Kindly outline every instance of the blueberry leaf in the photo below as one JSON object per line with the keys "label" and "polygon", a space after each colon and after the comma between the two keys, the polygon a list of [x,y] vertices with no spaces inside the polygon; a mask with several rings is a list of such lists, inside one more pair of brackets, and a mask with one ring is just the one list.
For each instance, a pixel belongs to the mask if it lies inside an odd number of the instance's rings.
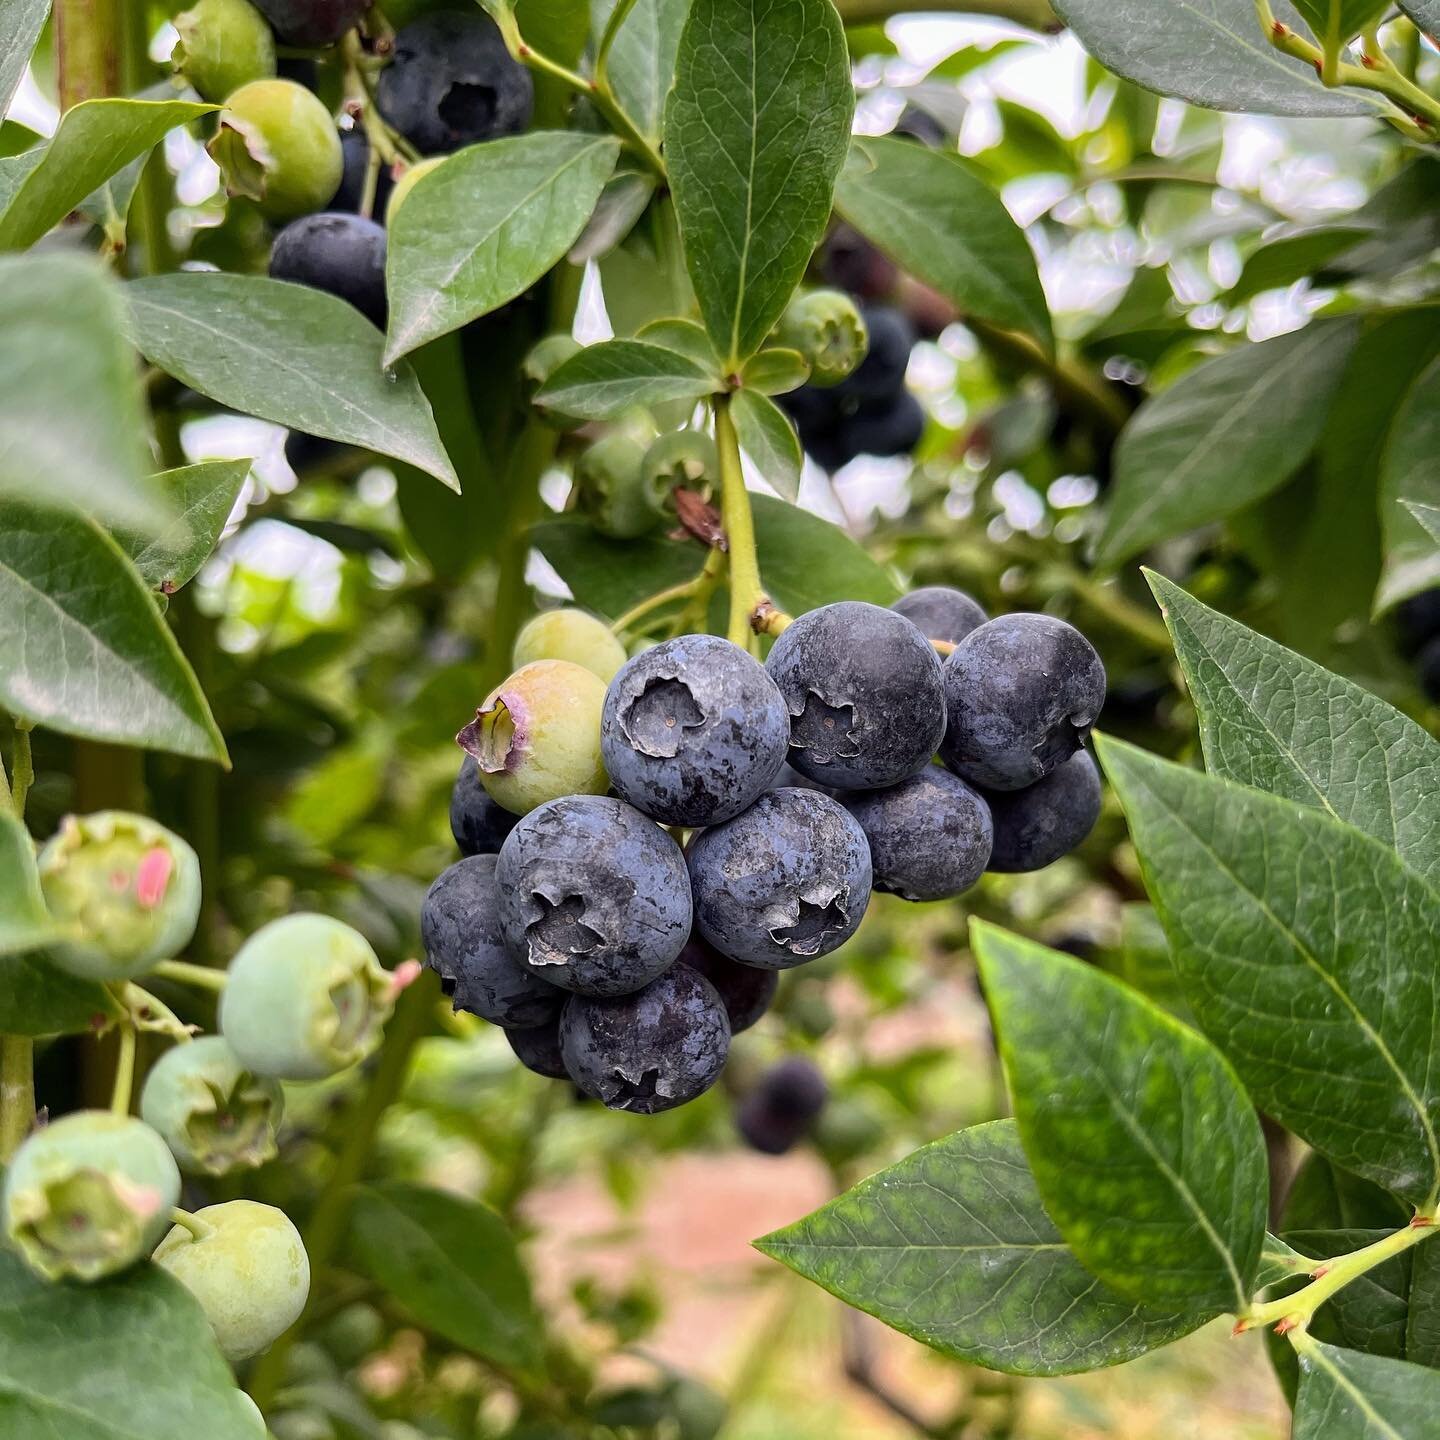
{"label": "blueberry leaf", "polygon": [[1440,1037],[1431,1020],[1440,1004],[1440,895],[1381,842],[1319,810],[1176,765],[1104,736],[1096,746],[1128,819],[1146,883],[1171,943],[1174,964],[1199,1025],[1230,1058],[1259,1106],[1338,1164],[1417,1204],[1439,1192]]}
{"label": "blueberry leaf", "polygon": [[[673,80],[681,34],[692,0],[637,0],[614,36],[608,59],[608,79],[622,107],[652,143],[660,141],[665,100]],[[615,7],[616,0],[591,0],[592,30],[598,42]]]}
{"label": "blueberry leaf", "polygon": [[760,347],[791,297],[829,220],[834,186],[848,143],[854,100],[844,33],[831,0],[694,0],[680,40],[675,79],[665,114],[665,152],[686,261],[704,322],[728,370],[733,370]]}
{"label": "blueberry leaf", "polygon": [[587,419],[613,419],[636,407],[650,407],[676,401],[696,401],[716,391],[719,378],[692,359],[672,349],[637,339],[620,339],[587,346],[558,368],[535,395],[535,403],[564,415]]}
{"label": "blueberry leaf", "polygon": [[435,1333],[498,1364],[534,1367],[541,1354],[541,1324],[513,1236],[500,1217],[483,1206],[440,1191],[400,1182],[386,1182],[357,1189],[352,1202],[350,1245],[362,1269]]}
{"label": "blueberry leaf", "polygon": [[742,369],[741,378],[744,387],[764,395],[784,394],[799,388],[809,378],[810,366],[797,350],[779,347],[760,350],[747,361]]}
{"label": "blueberry leaf", "polygon": [[1434,360],[1420,373],[1409,387],[1394,420],[1384,451],[1380,474],[1380,508],[1384,547],[1384,563],[1376,601],[1376,610],[1383,610],[1440,583],[1440,555],[1433,535],[1411,508],[1416,505],[1440,507],[1440,463],[1435,448],[1440,442],[1440,417],[1433,399],[1440,381],[1440,359]]}
{"label": "blueberry leaf", "polygon": [[1409,17],[1423,33],[1434,36],[1440,29],[1440,0],[1398,0],[1398,9]]}
{"label": "blueberry leaf", "polygon": [[1252,1291],[1264,1236],[1268,1188],[1266,1151],[1257,1116],[1230,1065],[1207,1040],[1119,982],[1088,965],[978,921],[972,925],[972,942],[1026,1154],[1046,1210],[1085,1267],[1124,1295],[1203,1316],[1243,1309]]}
{"label": "blueberry leaf", "polygon": [[460,485],[437,433],[430,406],[410,366],[401,362],[386,372],[381,363],[382,336],[355,308],[327,293],[258,276],[187,271],[131,281],[126,287],[133,344],[154,364],[211,399],[244,413],[411,463],[458,491]]}
{"label": "blueberry leaf", "polygon": [[9,956],[35,950],[60,938],[60,931],[49,915],[41,892],[33,846],[23,824],[10,814],[0,810],[0,956]]}
{"label": "blueberry leaf", "polygon": [[204,1313],[189,1292],[164,1270],[146,1263],[96,1285],[50,1284],[32,1275],[16,1255],[0,1250],[0,1405],[8,1434],[54,1440],[191,1440],[202,1434],[209,1440],[259,1440],[265,1429],[254,1406],[240,1390],[215,1345]]}
{"label": "blueberry leaf", "polygon": [[794,501],[798,495],[803,463],[803,453],[793,423],[775,403],[757,391],[747,389],[736,393],[732,406],[732,413],[740,445],[767,483],[786,500]]}
{"label": "blueberry leaf", "polygon": [[83,101],[66,112],[39,160],[13,194],[0,219],[0,249],[13,250],[29,247],[103,184],[133,160],[149,151],[168,131],[215,110],[216,106],[175,100],[98,99]]}
{"label": "blueberry leaf", "polygon": [[49,0],[0,0],[0,118],[5,115],[37,43],[50,9]]}
{"label": "blueberry leaf", "polygon": [[87,517],[12,500],[0,500],[0,653],[13,658],[0,672],[0,704],[16,715],[64,733],[228,763],[225,746],[196,678],[146,587],[117,544]]}
{"label": "blueberry leaf", "polygon": [[1128,1300],[1088,1272],[1067,1246],[1045,1212],[1013,1119],[974,1126],[925,1146],[802,1219],[755,1242],[758,1249],[834,1294],[940,1353],[1015,1375],[1057,1375],[1090,1370],[1130,1360],[1196,1329],[1207,1318],[1204,1311],[1159,1308]]}
{"label": "blueberry leaf", "polygon": [[886,607],[900,594],[889,573],[841,528],[807,510],[763,494],[751,494],[759,567],[769,594],[782,609],[794,615],[843,599],[860,600]]}
{"label": "blueberry leaf", "polygon": [[1049,349],[1053,344],[1050,318],[1033,253],[1025,236],[993,189],[959,158],[898,138],[856,138],[837,188],[835,205],[844,218],[894,260],[950,300],[964,314],[1033,336]]}
{"label": "blueberry leaf", "polygon": [[[1359,91],[1326,88],[1311,65],[1275,50],[1262,31],[1253,0],[1055,0],[1055,9],[1091,55],[1109,71],[1152,91],[1218,110],[1299,116],[1339,116],[1372,113],[1384,107],[1377,97]],[[1302,29],[1298,14],[1285,0],[1276,0],[1272,7],[1279,21]]]}
{"label": "blueberry leaf", "polygon": [[1323,42],[1330,41],[1338,45],[1354,38],[1369,24],[1377,20],[1390,8],[1388,0],[1294,0],[1295,7],[1305,19],[1318,39]]}
{"label": "blueberry leaf", "polygon": [[1320,436],[1359,326],[1351,320],[1321,320],[1301,330],[1256,344],[1247,344],[1202,363],[1142,405],[1123,432],[1115,453],[1115,479],[1096,561],[1113,566],[1152,543],[1234,513],[1279,488],[1303,464]]}
{"label": "blueberry leaf", "polygon": [[1401,504],[1425,530],[1436,544],[1440,546],[1440,507],[1419,502],[1406,500]]}
{"label": "blueberry leaf", "polygon": [[112,533],[148,586],[171,594],[192,579],[213,550],[239,496],[252,463],[247,459],[210,461],[171,470],[153,477],[153,484],[173,503],[175,519],[151,537],[116,528]]}
{"label": "blueberry leaf", "polygon": [[1147,571],[1198,713],[1206,768],[1210,773],[1314,807],[1361,830],[1397,851],[1401,859],[1433,886],[1440,886],[1440,746],[1419,725],[1368,691],[1209,608],[1161,576]]}
{"label": "blueberry leaf", "polygon": [[693,578],[704,564],[705,552],[695,543],[682,543],[654,536],[624,542],[599,535],[588,523],[572,518],[545,521],[532,529],[531,540],[569,587],[578,604],[613,619],[657,591]]}
{"label": "blueberry leaf", "polygon": [[1314,1341],[1305,1345],[1300,1355],[1300,1382],[1291,1440],[1417,1440],[1433,1432],[1434,1416],[1440,1412],[1440,1372],[1404,1361],[1365,1354]]}
{"label": "blueberry leaf", "polygon": [[614,168],[620,143],[612,137],[596,134],[541,131],[466,147],[420,180],[390,220],[386,269],[390,323],[383,357],[388,365],[424,343],[492,311],[521,294],[562,260],[587,223]]}

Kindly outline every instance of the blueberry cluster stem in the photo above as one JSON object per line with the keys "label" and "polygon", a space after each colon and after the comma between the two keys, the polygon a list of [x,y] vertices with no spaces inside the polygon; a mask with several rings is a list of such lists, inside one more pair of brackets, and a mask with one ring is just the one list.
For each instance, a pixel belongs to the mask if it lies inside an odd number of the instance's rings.
{"label": "blueberry cluster stem", "polygon": [[720,395],[715,400],[715,437],[718,450],[722,489],[722,519],[727,539],[730,599],[727,638],[741,648],[749,648],[756,618],[763,617],[769,604],[759,572],[752,510],[745,484],[738,443],[728,395]]}
{"label": "blueberry cluster stem", "polygon": [[0,1035],[0,1164],[7,1164],[29,1132],[35,1115],[33,1079],[33,1041],[30,1036]]}
{"label": "blueberry cluster stem", "polygon": [[201,965],[175,960],[166,960],[156,963],[152,973],[158,976],[182,984],[218,992],[224,989],[228,977],[225,971]]}
{"label": "blueberry cluster stem", "polygon": [[137,1042],[136,1030],[127,1013],[118,1028],[119,1049],[115,1072],[110,1106],[112,1113],[122,1116],[129,1115],[131,1107],[135,1070]]}

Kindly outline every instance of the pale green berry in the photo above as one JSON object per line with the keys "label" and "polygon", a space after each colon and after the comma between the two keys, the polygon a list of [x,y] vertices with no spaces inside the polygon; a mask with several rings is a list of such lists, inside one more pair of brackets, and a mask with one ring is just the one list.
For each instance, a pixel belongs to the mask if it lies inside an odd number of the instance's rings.
{"label": "pale green berry", "polygon": [[657,483],[644,475],[643,465],[649,442],[629,426],[616,428],[589,445],[576,460],[574,478],[579,507],[599,533],[618,539],[635,538],[656,529],[664,518],[662,491]]}
{"label": "pale green berry", "polygon": [[642,482],[652,492],[666,498],[678,487],[695,490],[703,490],[718,483],[719,475],[718,454],[714,440],[702,430],[685,429],[662,434],[646,450],[641,467]]}
{"label": "pale green berry", "polygon": [[37,857],[42,887],[51,916],[75,935],[48,950],[52,960],[74,975],[101,980],[127,979],[148,970],[156,961],[174,956],[191,941],[198,919],[201,897],[200,866],[194,851],[183,839],[144,816],[118,811],[105,811],[86,816],[67,816]]}
{"label": "pale green berry", "polygon": [[148,1073],[141,1097],[141,1117],[162,1135],[182,1168],[188,1172],[218,1176],[237,1169],[261,1165],[276,1155],[276,1134],[283,1111],[283,1093],[277,1081],[250,1074],[223,1036],[208,1036],[170,1048]]}
{"label": "pale green berry", "polygon": [[559,366],[581,351],[581,345],[570,333],[560,332],[545,336],[530,349],[522,363],[522,370],[525,377],[537,388],[545,383]]}
{"label": "pale green berry", "polygon": [[261,1352],[296,1321],[303,1310],[309,1293],[310,1265],[301,1237],[288,1216],[274,1207],[243,1199],[205,1207],[191,1217],[198,1232],[177,1224],[157,1247],[153,1259],[183,1284],[200,1303],[223,1355],[233,1363]]}
{"label": "pale green berry", "polygon": [[180,38],[171,59],[203,99],[219,104],[248,82],[274,77],[276,70],[275,39],[268,22],[248,0],[200,0],[191,8],[176,16],[173,22]]}
{"label": "pale green berry", "polygon": [[605,623],[587,612],[573,608],[560,608],[538,614],[525,624],[517,636],[512,659],[517,668],[538,660],[564,660],[583,666],[607,683],[625,662],[626,654],[624,647]]}
{"label": "pale green berry", "polygon": [[600,731],[606,683],[590,670],[565,660],[542,660],[522,666],[486,698],[473,721],[456,736],[461,747],[476,760],[482,785],[498,805],[519,815],[549,801],[573,794],[603,794],[609,783],[601,756]]}
{"label": "pale green berry", "polygon": [[243,1066],[254,1074],[288,1080],[309,1080],[329,1076],[367,1057],[378,1045],[393,1005],[393,978],[382,969],[366,937],[342,922],[320,914],[297,914],[268,923],[248,939],[232,960],[219,1008],[220,1030]]}
{"label": "pale green berry", "polygon": [[159,1134],[138,1119],[99,1111],[78,1111],[32,1133],[15,1154],[5,1178],[3,1194],[4,1227],[7,1238],[34,1271],[48,1280],[73,1278],[90,1282],[120,1271],[149,1254],[166,1229],[179,1196],[180,1178],[175,1160]]}
{"label": "pale green berry", "polygon": [[777,328],[776,337],[781,345],[798,351],[811,366],[811,384],[823,387],[836,384],[855,370],[868,350],[868,334],[864,320],[853,298],[839,290],[812,290],[798,295],[790,302]]}
{"label": "pale green berry", "polygon": [[218,129],[208,148],[225,177],[228,194],[254,199],[262,213],[272,220],[286,220],[322,209],[337,192],[343,172],[343,152],[335,123],[321,101],[305,87],[286,79],[267,79],[249,82],[231,95],[218,118]]}

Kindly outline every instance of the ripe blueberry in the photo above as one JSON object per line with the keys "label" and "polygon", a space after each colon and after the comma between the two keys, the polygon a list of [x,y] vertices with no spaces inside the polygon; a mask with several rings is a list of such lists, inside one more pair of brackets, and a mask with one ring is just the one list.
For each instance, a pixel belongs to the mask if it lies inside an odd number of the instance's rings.
{"label": "ripe blueberry", "polygon": [[866,326],[859,309],[849,295],[837,290],[814,290],[801,293],[790,302],[777,328],[776,338],[781,345],[798,351],[811,367],[810,383],[823,388],[837,384],[856,370],[866,356],[868,341]]}
{"label": "ripe blueberry", "polygon": [[819,258],[820,270],[826,281],[864,300],[880,300],[894,292],[899,274],[896,265],[853,227],[841,222],[834,226],[822,246]]}
{"label": "ripe blueberry", "polygon": [[180,1178],[174,1157],[159,1134],[138,1119],[93,1110],[72,1113],[33,1133],[16,1152],[3,1181],[4,1234],[33,1271],[49,1280],[74,1279],[92,1281],[124,1269],[151,1252],[170,1222],[170,1212],[179,1200]]}
{"label": "ripe blueberry", "polygon": [[869,343],[864,358],[851,374],[837,386],[837,398],[859,404],[890,400],[904,391],[904,383],[910,355],[916,339],[914,327],[903,311],[888,305],[866,305],[860,308]]}
{"label": "ripe blueberry", "polygon": [[842,806],[818,792],[797,789],[769,791],[735,819],[702,831],[690,843],[688,858],[697,926],[704,940],[734,961],[774,969],[788,969],[835,950],[856,931],[870,899],[872,872],[870,854],[863,830]]}
{"label": "ripe blueberry", "polygon": [[265,1163],[276,1155],[276,1134],[283,1112],[283,1093],[278,1082],[249,1073],[223,1037],[214,1034],[171,1047],[150,1070],[141,1093],[141,1118],[163,1137],[183,1170],[191,1173],[216,1176]]}
{"label": "ripe blueberry", "polygon": [[457,846],[464,856],[497,853],[519,817],[495,803],[483,786],[476,761],[468,755],[464,758],[452,790],[449,813],[451,829]]}
{"label": "ripe blueberry", "polygon": [[1440,636],[1440,587],[1434,587],[1410,597],[1397,606],[1395,616],[1401,653],[1409,658],[1417,654],[1428,642]]}
{"label": "ripe blueberry", "polygon": [[641,437],[640,426],[621,424],[590,444],[580,455],[575,463],[574,480],[579,507],[599,533],[617,539],[637,538],[657,528],[664,517],[661,481],[647,477],[643,468],[649,440]]}
{"label": "ripe blueberry", "polygon": [[926,418],[923,406],[909,390],[903,389],[883,400],[862,402],[858,409],[840,424],[840,443],[853,454],[886,457],[908,454],[914,450],[923,436]]}
{"label": "ripe blueberry", "polygon": [[590,995],[615,996],[639,989],[671,966],[689,936],[692,902],[683,855],[667,833],[631,807],[608,797],[572,796],[550,802],[529,813],[513,830],[501,850],[496,871],[503,933],[512,953],[537,976],[564,989]]}
{"label": "ripe blueberry", "polygon": [[382,226],[359,215],[335,211],[304,216],[290,223],[276,236],[269,262],[269,276],[331,293],[351,304],[380,328],[386,324],[387,305],[385,280],[386,232]]}
{"label": "ripe blueberry", "polygon": [[219,1008],[219,1027],[242,1064],[254,1074],[290,1080],[321,1079],[365,1058],[378,1046],[393,1003],[391,980],[363,935],[344,923],[320,914],[296,914],[272,921],[250,936],[231,961]]}
{"label": "ripe blueberry", "polygon": [[832,472],[841,468],[855,458],[856,452],[850,449],[843,433],[845,415],[843,401],[834,390],[808,384],[776,398],[793,421],[805,452],[821,467]]}
{"label": "ripe blueberry", "polygon": [[733,818],[769,787],[785,758],[790,735],[789,718],[780,692],[762,665],[727,639],[693,633],[668,640],[629,660],[611,682],[606,696],[601,733],[602,752],[612,784],[620,797],[661,823],[693,827],[710,825]]}
{"label": "ripe blueberry", "polygon": [[949,587],[933,586],[918,589],[903,596],[890,607],[913,622],[928,639],[956,644],[968,634],[986,622],[988,617],[982,607],[966,592]]}
{"label": "ripe blueberry", "polygon": [[1101,805],[1101,787],[1098,771],[1088,752],[1080,750],[1044,778],[1022,790],[990,792],[987,797],[993,821],[994,841],[988,869],[1002,874],[1039,870],[1070,852],[1086,838],[1098,817]]}
{"label": "ripe blueberry", "polygon": [[558,1016],[564,995],[519,964],[506,948],[499,920],[499,900],[495,877],[497,862],[495,855],[478,855],[458,861],[441,874],[429,889],[421,913],[421,931],[427,965],[441,977],[443,991],[452,998],[453,1006],[508,1029],[534,1027]]}
{"label": "ripe blueberry", "polygon": [[612,1109],[651,1114],[674,1108],[699,1096],[717,1080],[727,1058],[731,1031],[723,1001],[709,981],[687,966],[677,966],[634,993],[610,999],[575,996],[567,1003],[561,1022],[561,1046],[566,1068],[578,1087]]}
{"label": "ripe blueberry", "polygon": [[289,45],[307,48],[323,47],[333,44],[347,31],[353,28],[359,19],[370,7],[370,0],[257,0],[258,7],[269,21],[279,39]]}
{"label": "ripe blueberry", "polygon": [[740,964],[721,954],[697,935],[693,935],[679,957],[679,963],[688,966],[703,975],[715,988],[725,1006],[733,1036],[751,1028],[768,1010],[778,990],[779,974],[776,970]]}
{"label": "ripe blueberry", "polygon": [[1060,620],[1043,614],[1017,613],[991,620],[966,636],[947,659],[943,673],[948,725],[941,753],[945,766],[975,786],[1004,791],[1021,789],[1045,777],[1083,746],[1105,698],[1105,671],[1097,653],[1080,631]]}
{"label": "ripe blueberry", "polygon": [[543,660],[522,666],[485,699],[472,722],[460,731],[456,741],[476,760],[482,784],[495,801],[516,814],[523,814],[548,801],[575,794],[598,794],[609,788],[601,757],[600,724],[606,684],[589,669],[564,660]]}
{"label": "ripe blueberry", "polygon": [[570,1079],[560,1048],[560,1013],[544,1024],[527,1028],[506,1028],[505,1035],[513,1052],[523,1065],[536,1074],[555,1079]]}
{"label": "ripe blueberry", "polygon": [[105,811],[86,816],[67,816],[39,854],[38,865],[44,898],[53,920],[75,931],[74,936],[47,951],[54,962],[75,975],[100,980],[121,980],[140,974],[159,960],[177,955],[192,939],[198,919],[201,896],[200,865],[193,849],[177,835],[143,816],[120,811]]}
{"label": "ripe blueberry", "polygon": [[276,71],[276,54],[273,34],[267,21],[248,0],[198,0],[194,6],[175,17],[174,23],[179,39],[171,59],[202,98],[213,103],[222,103],[239,87],[251,81],[273,77]]}
{"label": "ripe blueberry", "polygon": [[[331,210],[358,213],[363,201],[371,154],[368,136],[363,125],[358,123],[340,134],[343,163],[341,184],[330,204]],[[376,221],[384,219],[394,183],[389,166],[382,163],[378,169],[371,214]]]}
{"label": "ripe blueberry", "polygon": [[771,1067],[742,1102],[736,1114],[737,1129],[751,1147],[765,1154],[778,1155],[787,1152],[810,1132],[828,1099],[829,1088],[822,1074],[812,1062],[802,1057],[791,1057]]}
{"label": "ripe blueberry", "polygon": [[992,849],[992,821],[985,800],[961,780],[933,764],[893,788],[843,795],[842,802],[863,828],[870,845],[874,888],[914,901],[936,900],[959,895],[977,882],[989,863]]}
{"label": "ripe blueberry", "polygon": [[297,1229],[280,1209],[250,1200],[240,1199],[205,1207],[190,1217],[200,1234],[177,1224],[155,1250],[154,1261],[177,1278],[198,1300],[225,1358],[234,1363],[263,1351],[299,1318],[309,1294],[310,1270],[308,1257]]}
{"label": "ripe blueberry", "polygon": [[811,778],[838,788],[879,788],[897,783],[928,765],[945,731],[946,715],[939,660],[930,644],[910,621],[892,611],[865,602],[834,603],[801,615],[783,631],[765,663],[791,715],[790,764]]}
{"label": "ripe blueberry", "polygon": [[1415,658],[1416,671],[1422,691],[1429,700],[1440,704],[1440,636],[1429,641],[1421,647]]}
{"label": "ripe blueberry", "polygon": [[603,681],[609,682],[626,661],[625,648],[606,624],[587,612],[573,608],[561,608],[538,613],[522,627],[515,641],[512,663],[519,667],[537,660],[563,660],[578,664],[591,671]]}
{"label": "ripe blueberry", "polygon": [[426,155],[447,153],[473,143],[518,133],[530,123],[534,90],[528,70],[510,56],[496,24],[479,11],[446,10],[426,15],[402,27],[395,37],[392,62],[379,74],[376,101],[383,117]]}

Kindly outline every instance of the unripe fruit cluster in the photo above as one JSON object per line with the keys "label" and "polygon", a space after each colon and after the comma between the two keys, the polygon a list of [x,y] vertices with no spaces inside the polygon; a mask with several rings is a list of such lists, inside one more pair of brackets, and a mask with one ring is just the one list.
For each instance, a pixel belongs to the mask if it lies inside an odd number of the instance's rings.
{"label": "unripe fruit cluster", "polygon": [[610,1107],[652,1113],[692,1100],[719,1077],[733,1033],[756,1021],[771,1000],[778,974],[836,950],[857,930],[874,889],[921,901],[958,896],[989,870],[1035,870],[1083,841],[1099,813],[1099,776],[1083,746],[1105,697],[1105,673],[1095,650],[1073,626],[1041,614],[988,617],[970,597],[950,589],[915,591],[889,609],[852,601],[826,605],[788,623],[763,664],[724,638],[689,633],[646,648],[629,660],[602,622],[573,609],[537,617],[521,635],[516,654],[526,662],[488,698],[458,738],[468,754],[452,796],[452,829],[465,856],[434,882],[421,915],[425,952],[456,1006],[505,1028],[521,1061],[543,1074],[566,1077]]}

